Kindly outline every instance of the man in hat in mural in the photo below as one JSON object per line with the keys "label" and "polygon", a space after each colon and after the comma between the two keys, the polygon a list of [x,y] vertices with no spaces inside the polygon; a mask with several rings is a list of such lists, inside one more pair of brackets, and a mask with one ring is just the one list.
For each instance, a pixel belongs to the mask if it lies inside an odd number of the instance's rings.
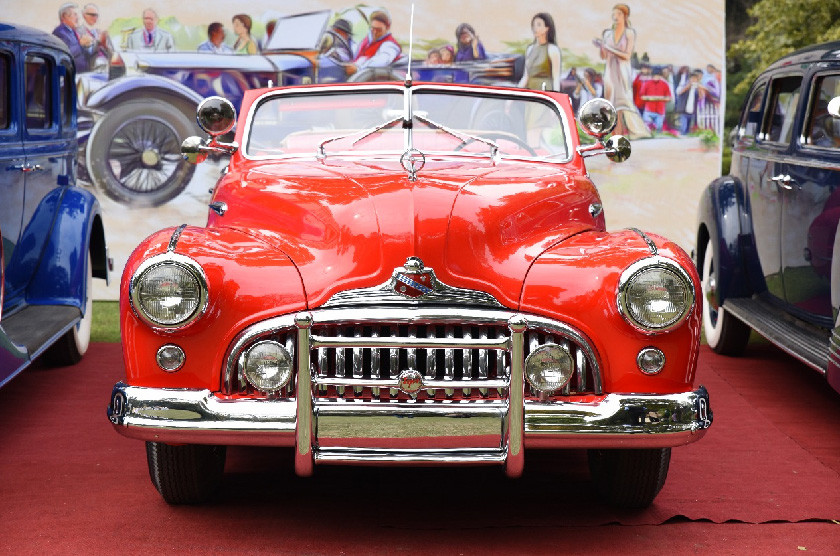
{"label": "man in hat in mural", "polygon": [[335,62],[341,64],[345,64],[351,62],[354,58],[354,43],[352,37],[352,29],[350,23],[345,19],[339,18],[334,23],[325,33],[322,39],[320,49],[321,55],[331,59]]}
{"label": "man in hat in mural", "polygon": [[401,54],[401,48],[390,32],[391,19],[387,11],[382,8],[371,13],[368,34],[362,41],[352,64],[346,66],[347,75],[351,76],[363,70],[370,68],[381,68],[390,66]]}

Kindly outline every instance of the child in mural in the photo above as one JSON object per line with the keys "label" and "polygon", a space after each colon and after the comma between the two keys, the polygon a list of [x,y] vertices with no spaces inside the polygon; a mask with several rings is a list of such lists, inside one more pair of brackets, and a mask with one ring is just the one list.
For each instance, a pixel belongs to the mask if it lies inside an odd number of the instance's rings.
{"label": "child in mural", "polygon": [[616,4],[612,11],[613,26],[603,31],[602,38],[592,41],[600,51],[601,58],[605,60],[604,87],[604,97],[614,105],[618,113],[617,133],[625,135],[632,139],[652,136],[649,130],[645,125],[633,101],[631,59],[635,46],[636,34],[629,22],[630,8],[625,4]]}
{"label": "child in mural", "polygon": [[468,23],[461,23],[456,29],[455,34],[457,42],[457,51],[455,55],[455,62],[465,62],[479,60],[483,60],[487,58],[483,45],[479,40],[473,27]]}
{"label": "child in mural", "polygon": [[540,90],[560,91],[560,80],[562,69],[561,52],[556,43],[556,33],[553,19],[550,14],[542,12],[532,17],[531,26],[534,37],[533,43],[527,49],[523,75],[519,83],[519,87]]}
{"label": "child in mural", "polygon": [[233,49],[234,53],[239,54],[256,54],[258,50],[256,42],[251,36],[252,18],[245,14],[235,14],[232,19],[232,25],[234,32],[237,36],[237,40],[234,44]]}
{"label": "child in mural", "polygon": [[450,65],[454,62],[455,58],[455,52],[453,47],[449,45],[445,45],[439,49],[440,61],[441,65]]}
{"label": "child in mural", "polygon": [[643,116],[643,120],[652,131],[663,131],[663,126],[665,122],[666,106],[671,98],[671,92],[669,84],[664,80],[663,73],[661,68],[655,68],[652,73],[652,78],[645,81],[641,88],[640,97],[644,104]]}

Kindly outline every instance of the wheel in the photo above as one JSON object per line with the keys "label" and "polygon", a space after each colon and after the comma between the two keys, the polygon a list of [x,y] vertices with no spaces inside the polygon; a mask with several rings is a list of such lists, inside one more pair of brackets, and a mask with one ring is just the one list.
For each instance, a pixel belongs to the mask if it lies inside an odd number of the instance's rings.
{"label": "wheel", "polygon": [[151,481],[167,503],[174,505],[185,504],[197,504],[205,501],[215,492],[222,478],[226,456],[226,446],[190,445],[173,446],[156,442],[146,442],[147,460]]}
{"label": "wheel", "polygon": [[93,317],[93,299],[92,293],[93,281],[92,262],[90,254],[88,254],[86,269],[85,304],[85,310],[82,318],[44,353],[44,358],[50,366],[67,366],[76,364],[81,360],[89,347]]}
{"label": "wheel", "polygon": [[196,128],[178,107],[159,99],[145,101],[132,101],[121,104],[108,111],[92,130],[86,149],[86,161],[87,171],[93,184],[110,198],[122,203],[137,206],[156,206],[166,202],[178,195],[187,185],[196,167],[184,160],[180,152],[181,143],[186,137],[197,134]]}
{"label": "wheel", "polygon": [[[525,142],[514,135],[506,133],[482,133],[481,138],[493,141],[503,140],[511,142],[525,150],[532,156],[537,156],[536,151]],[[458,151],[464,148],[470,144],[478,140],[474,138],[468,138],[458,145],[454,150]]]}
{"label": "wheel", "polygon": [[702,320],[705,337],[710,348],[717,353],[732,356],[740,355],[744,350],[748,342],[751,329],[745,324],[717,304],[716,285],[717,278],[713,250],[711,241],[707,239],[701,270],[701,285],[703,300]]}
{"label": "wheel", "polygon": [[651,504],[664,485],[668,473],[671,451],[670,447],[660,449],[617,449],[589,450],[589,464],[591,476],[596,488],[603,499],[612,505],[623,508],[645,508]]}

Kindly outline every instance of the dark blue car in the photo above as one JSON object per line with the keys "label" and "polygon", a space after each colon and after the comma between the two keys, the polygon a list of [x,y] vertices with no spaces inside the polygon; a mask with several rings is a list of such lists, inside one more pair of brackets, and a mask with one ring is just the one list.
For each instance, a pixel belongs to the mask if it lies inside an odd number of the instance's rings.
{"label": "dark blue car", "polygon": [[42,354],[53,364],[66,365],[78,362],[88,347],[92,314],[92,278],[107,278],[109,265],[99,205],[95,197],[75,184],[75,165],[77,124],[74,62],[63,42],[52,36],[34,29],[0,23],[0,232],[2,236],[0,268],[0,385],[4,384]]}
{"label": "dark blue car", "polygon": [[840,392],[840,336],[837,317],[840,310],[840,237],[837,232],[840,219],[840,71],[840,41],[811,47],[790,54],[765,69],[752,86],[733,136],[731,174],[717,179],[707,188],[701,200],[696,255],[705,300],[703,322],[707,342],[719,354],[738,355],[745,347],[752,329],[828,378],[829,383]]}

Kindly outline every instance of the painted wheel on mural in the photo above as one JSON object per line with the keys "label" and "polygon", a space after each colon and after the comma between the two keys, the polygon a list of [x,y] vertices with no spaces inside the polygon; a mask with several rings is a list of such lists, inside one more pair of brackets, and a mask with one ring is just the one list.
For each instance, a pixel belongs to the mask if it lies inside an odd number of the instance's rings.
{"label": "painted wheel on mural", "polygon": [[157,206],[170,200],[183,191],[193,174],[196,167],[183,160],[179,147],[184,138],[196,134],[195,127],[182,111],[165,101],[157,99],[141,101],[132,101],[121,104],[108,111],[94,127],[87,145],[86,164],[91,180],[98,189],[116,201],[134,206]]}

